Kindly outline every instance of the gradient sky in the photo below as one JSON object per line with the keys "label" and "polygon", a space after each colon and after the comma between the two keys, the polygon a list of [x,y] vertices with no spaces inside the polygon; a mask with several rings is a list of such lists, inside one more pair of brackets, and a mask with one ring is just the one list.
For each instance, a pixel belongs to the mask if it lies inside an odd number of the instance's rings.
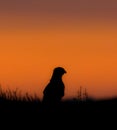
{"label": "gradient sky", "polygon": [[65,97],[77,97],[77,92],[80,86],[87,89],[89,95],[98,98],[117,96],[117,0],[49,0],[5,0],[0,2],[0,82],[3,88],[7,89],[8,88],[13,89],[17,88],[23,92],[36,93],[41,97],[44,88],[49,81],[54,67],[61,66],[65,68],[68,73],[64,75],[63,80],[66,86],[65,93]]}

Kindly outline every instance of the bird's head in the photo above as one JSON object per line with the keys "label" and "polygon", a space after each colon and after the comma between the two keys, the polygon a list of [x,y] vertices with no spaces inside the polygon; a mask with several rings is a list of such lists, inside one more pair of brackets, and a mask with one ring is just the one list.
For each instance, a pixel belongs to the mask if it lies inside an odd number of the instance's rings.
{"label": "bird's head", "polygon": [[52,78],[58,78],[62,77],[62,75],[66,73],[66,70],[62,67],[56,67],[55,69],[54,67]]}
{"label": "bird's head", "polygon": [[54,67],[53,73],[51,79],[51,81],[55,81],[61,79],[62,76],[64,76],[62,75],[66,73],[66,70],[62,67],[56,67],[55,69]]}
{"label": "bird's head", "polygon": [[54,74],[58,75],[62,75],[66,73],[66,70],[62,67],[56,67],[53,71]]}

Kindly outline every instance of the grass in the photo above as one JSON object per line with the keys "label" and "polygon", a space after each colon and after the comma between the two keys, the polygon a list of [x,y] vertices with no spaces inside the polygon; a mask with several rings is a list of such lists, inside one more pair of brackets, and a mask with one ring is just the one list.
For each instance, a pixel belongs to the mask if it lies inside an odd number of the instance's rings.
{"label": "grass", "polygon": [[[40,105],[41,107],[42,103],[38,96],[35,93],[33,96],[28,94],[29,93],[25,93],[23,96],[21,92],[17,89],[13,91],[13,90],[11,91],[10,89],[6,90],[3,90],[0,86],[0,104],[1,106],[5,104],[11,104],[14,105],[15,103],[17,108],[17,104],[30,104],[30,106],[36,104]],[[80,96],[77,97],[72,99],[68,99],[61,101],[61,103],[56,107],[61,107],[61,108],[65,107],[65,110],[67,106],[67,110],[72,109],[70,108],[77,109],[75,108],[79,109],[82,105],[84,108],[84,104],[86,109],[87,109],[89,105],[90,106],[92,107],[97,105],[98,106],[102,106],[104,107],[106,105],[110,105],[111,108],[112,105],[116,105],[117,101],[117,97],[110,98],[106,99],[95,100],[95,99],[89,97],[89,96],[82,98],[81,98],[83,94],[81,92]],[[108,108],[109,107],[105,108],[108,109]]]}
{"label": "grass", "polygon": [[[5,122],[10,121],[19,123],[23,125],[22,123],[27,124],[29,127],[33,121],[35,125],[38,129],[42,126],[45,127],[41,124],[44,123],[50,123],[53,127],[52,122],[56,122],[53,124],[56,124],[60,126],[63,125],[70,125],[70,124],[76,127],[77,129],[77,124],[80,128],[80,126],[84,127],[80,124],[84,124],[98,120],[98,125],[105,120],[108,121],[113,120],[117,115],[117,98],[106,99],[102,100],[95,100],[91,98],[88,97],[87,99],[83,100],[81,100],[81,98],[70,99],[61,101],[62,102],[58,105],[54,107],[43,107],[43,104],[37,95],[32,96],[27,93],[23,96],[20,91],[16,90],[12,91],[11,90],[3,91],[1,87],[0,90],[0,116],[1,118],[5,118]],[[64,123],[67,122],[66,124]]]}
{"label": "grass", "polygon": [[20,101],[25,102],[31,102],[40,101],[39,97],[35,94],[33,95],[35,96],[30,95],[27,93],[26,92],[23,96],[21,93],[22,92],[17,90],[19,89],[13,90],[11,91],[10,89],[6,90],[3,90],[0,86],[0,101],[9,101],[22,102]]}

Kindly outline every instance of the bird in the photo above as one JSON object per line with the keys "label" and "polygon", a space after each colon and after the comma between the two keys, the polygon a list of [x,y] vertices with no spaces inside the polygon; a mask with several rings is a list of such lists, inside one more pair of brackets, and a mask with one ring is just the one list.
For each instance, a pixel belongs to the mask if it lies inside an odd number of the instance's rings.
{"label": "bird", "polygon": [[65,86],[62,80],[62,76],[66,73],[67,73],[65,69],[62,67],[56,67],[55,69],[54,67],[53,73],[51,77],[50,81],[44,89],[43,94],[43,102],[46,104],[55,104],[60,102],[64,95],[65,87]]}

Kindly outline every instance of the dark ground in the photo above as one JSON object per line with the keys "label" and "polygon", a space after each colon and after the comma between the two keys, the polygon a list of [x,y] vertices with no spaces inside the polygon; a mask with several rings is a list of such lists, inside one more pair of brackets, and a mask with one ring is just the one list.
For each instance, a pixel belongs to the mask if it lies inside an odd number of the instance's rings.
{"label": "dark ground", "polygon": [[30,102],[22,101],[0,101],[0,120],[2,125],[5,124],[4,127],[14,128],[18,128],[23,129],[24,127],[34,129],[45,129],[43,128],[50,129],[62,129],[66,128],[73,129],[93,129],[102,129],[102,125],[104,128],[108,128],[112,130],[114,126],[114,130],[115,129],[117,122],[117,98],[112,98],[114,99],[100,100],[97,101],[93,100],[86,101],[70,100],[62,101],[60,104],[53,107],[45,106],[43,106],[41,101],[34,101]]}

